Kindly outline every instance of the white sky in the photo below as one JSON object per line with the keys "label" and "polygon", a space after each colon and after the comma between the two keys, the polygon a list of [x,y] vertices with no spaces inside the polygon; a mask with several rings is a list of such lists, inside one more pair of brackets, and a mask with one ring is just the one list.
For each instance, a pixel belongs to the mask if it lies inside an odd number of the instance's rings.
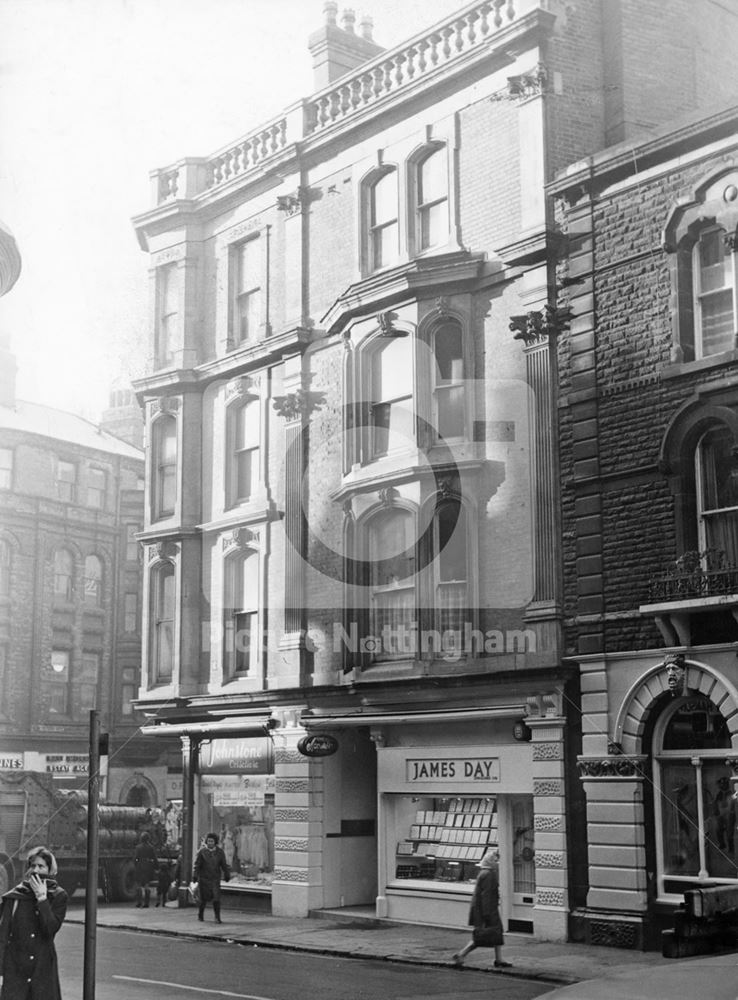
{"label": "white sky", "polygon": [[[0,0],[0,218],[11,228],[19,244],[24,266],[15,288],[0,301],[0,329],[10,334],[19,365],[18,396],[98,418],[114,380],[139,375],[147,328],[147,258],[139,248],[129,219],[150,207],[149,171],[185,156],[207,155],[314,90],[307,36],[323,24],[322,0]],[[465,5],[464,0],[368,0],[355,10],[373,15],[375,41],[389,48]]]}

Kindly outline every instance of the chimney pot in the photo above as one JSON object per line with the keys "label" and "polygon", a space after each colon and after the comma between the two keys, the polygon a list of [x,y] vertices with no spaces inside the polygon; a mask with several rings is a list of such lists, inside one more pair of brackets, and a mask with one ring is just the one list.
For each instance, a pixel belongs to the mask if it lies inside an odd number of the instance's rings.
{"label": "chimney pot", "polygon": [[369,41],[373,41],[373,20],[370,15],[364,14],[360,23],[360,33],[363,38]]}
{"label": "chimney pot", "polygon": [[323,6],[323,10],[325,17],[325,21],[326,25],[336,25],[338,6],[337,0],[326,0]]}
{"label": "chimney pot", "polygon": [[356,18],[355,15],[355,11],[351,8],[345,8],[341,17],[343,30],[350,34],[354,34],[354,27]]}

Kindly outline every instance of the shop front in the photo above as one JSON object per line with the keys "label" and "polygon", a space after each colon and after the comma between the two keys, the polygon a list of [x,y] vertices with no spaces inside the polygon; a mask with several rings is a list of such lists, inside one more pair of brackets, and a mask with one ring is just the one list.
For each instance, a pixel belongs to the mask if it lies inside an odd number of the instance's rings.
{"label": "shop front", "polygon": [[378,772],[380,823],[380,892],[377,911],[386,918],[458,926],[466,923],[471,894],[481,858],[488,850],[499,850],[503,919],[509,928],[532,932],[535,886],[532,752],[530,744],[507,744],[495,741],[503,734],[491,732],[485,742],[465,743],[470,734],[450,731],[425,746],[414,739],[412,745],[387,746],[378,748]]}

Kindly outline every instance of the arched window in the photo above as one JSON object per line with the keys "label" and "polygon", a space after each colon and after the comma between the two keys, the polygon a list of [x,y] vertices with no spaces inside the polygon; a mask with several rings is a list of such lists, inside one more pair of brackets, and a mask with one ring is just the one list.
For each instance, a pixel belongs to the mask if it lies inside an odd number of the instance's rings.
{"label": "arched window", "polygon": [[174,662],[175,594],[175,575],[174,566],[170,563],[165,563],[154,570],[152,582],[151,648],[152,654],[152,679],[154,683],[167,683],[172,679]]}
{"label": "arched window", "polygon": [[455,322],[446,322],[433,333],[433,353],[435,365],[433,390],[434,394],[434,431],[437,438],[444,440],[463,438],[466,436],[466,421],[465,398],[463,341],[461,327]]}
{"label": "arched window", "polygon": [[375,659],[400,659],[415,655],[415,642],[411,630],[416,621],[416,585],[415,518],[410,512],[400,509],[391,509],[374,515],[368,525],[367,549],[370,589],[370,632],[373,639]]}
{"label": "arched window", "polygon": [[249,552],[228,560],[226,575],[226,600],[224,610],[224,681],[249,675],[256,665],[258,654],[259,562],[257,552]]}
{"label": "arched window", "polygon": [[448,239],[449,228],[448,174],[447,151],[445,146],[432,151],[417,163],[416,170],[417,226],[416,230],[417,248],[420,251],[446,243]]}
{"label": "arched window", "polygon": [[734,436],[727,426],[719,425],[702,435],[697,447],[695,471],[696,475],[699,549],[703,551],[711,549],[725,553],[731,565],[738,565],[738,461],[734,453]]}
{"label": "arched window", "polygon": [[230,503],[235,504],[248,501],[255,493],[259,482],[260,468],[260,400],[253,399],[231,408],[229,415],[231,451],[230,462]]}
{"label": "arched window", "polygon": [[413,364],[412,337],[395,336],[386,338],[377,338],[377,345],[371,352],[370,419],[372,434],[371,453],[374,458],[392,451],[409,448],[415,440],[413,398]]}
{"label": "arched window", "polygon": [[102,602],[102,561],[95,555],[90,555],[85,558],[84,575],[84,597],[85,603],[96,606],[100,606]]}
{"label": "arched window", "polygon": [[658,832],[657,842],[660,894],[679,894],[694,880],[719,879],[737,879],[737,860],[735,835],[736,815],[730,779],[731,769],[726,763],[726,753],[730,751],[731,741],[726,722],[716,705],[699,693],[675,700],[665,711],[654,730],[655,772],[655,813]]}
{"label": "arched window", "polygon": [[4,540],[0,540],[0,597],[8,597],[10,594],[10,583],[12,560],[12,554],[10,544]]}
{"label": "arched window", "polygon": [[71,552],[65,549],[57,549],[54,554],[54,594],[57,599],[65,601],[71,601],[73,597],[73,584],[74,558]]}
{"label": "arched window", "polygon": [[465,510],[457,500],[448,500],[440,503],[435,513],[433,538],[434,548],[434,604],[436,616],[436,629],[440,634],[444,651],[462,649],[468,602],[467,591],[467,531]]}
{"label": "arched window", "polygon": [[727,252],[725,243],[726,231],[718,226],[701,229],[693,250],[693,268],[696,358],[706,357],[735,348],[738,329],[735,297],[736,279],[736,254]]}
{"label": "arched window", "polygon": [[369,206],[369,259],[370,271],[391,265],[397,262],[399,251],[398,200],[398,177],[397,170],[393,168],[380,175],[370,186],[368,190]]}
{"label": "arched window", "polygon": [[154,479],[153,502],[153,515],[155,519],[173,515],[175,509],[177,490],[176,476],[177,472],[177,425],[176,418],[170,415],[165,415],[158,418],[153,427],[153,467]]}

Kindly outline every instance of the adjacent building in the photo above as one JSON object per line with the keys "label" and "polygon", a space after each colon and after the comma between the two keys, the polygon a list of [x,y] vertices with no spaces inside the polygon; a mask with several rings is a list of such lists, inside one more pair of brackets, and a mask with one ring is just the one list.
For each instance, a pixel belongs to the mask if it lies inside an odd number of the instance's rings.
{"label": "adjacent building", "polygon": [[583,742],[578,764],[587,804],[588,890],[586,905],[576,912],[576,931],[594,943],[657,947],[659,930],[670,925],[684,891],[702,883],[738,881],[735,798],[738,775],[738,667],[736,659],[738,592],[736,425],[738,371],[736,294],[738,201],[738,108],[682,122],[640,143],[617,146],[569,168],[550,188],[558,201],[566,241],[560,276],[573,318],[559,339],[561,453],[567,654],[581,669]]}
{"label": "adjacent building", "polygon": [[[181,739],[185,859],[209,829],[219,833],[236,876],[228,887],[245,904],[303,916],[320,907],[373,903],[379,916],[442,924],[465,925],[476,862],[490,845],[501,849],[505,926],[556,940],[568,936],[570,914],[588,904],[586,787],[574,768],[581,751],[580,662],[564,658],[564,573],[572,553],[560,543],[556,345],[569,328],[568,302],[559,301],[555,257],[562,244],[545,186],[559,170],[618,142],[638,140],[678,112],[728,98],[730,17],[706,19],[700,5],[615,2],[474,2],[390,51],[374,43],[371,23],[326,2],[325,23],[311,38],[316,92],[211,156],[185,159],[153,173],[153,206],[133,221],[142,247],[150,256],[152,310],[150,373],[135,384],[145,411],[144,660],[136,706],[150,717],[145,734]],[[659,43],[659,79],[644,55]]]}
{"label": "adjacent building", "polygon": [[[17,400],[15,393],[15,361],[5,338],[0,346],[0,368],[3,373],[0,406],[0,769],[52,772],[62,786],[77,787],[86,781],[90,710],[98,709],[103,730],[110,734],[109,768],[104,791],[115,802],[163,806],[166,801],[166,749],[145,741],[130,742],[140,723],[132,706],[140,684],[141,642],[141,549],[136,536],[143,526],[143,452],[78,416],[45,405]],[[3,824],[14,815],[11,803],[0,802],[0,851],[14,853],[14,831]]]}

